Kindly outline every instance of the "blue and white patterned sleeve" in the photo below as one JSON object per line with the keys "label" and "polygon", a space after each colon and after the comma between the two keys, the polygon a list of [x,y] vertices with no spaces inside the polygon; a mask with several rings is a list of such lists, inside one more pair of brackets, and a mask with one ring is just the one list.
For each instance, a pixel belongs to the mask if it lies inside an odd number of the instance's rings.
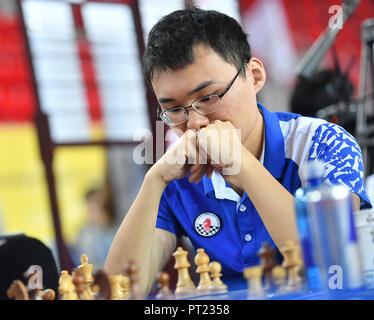
{"label": "blue and white patterned sleeve", "polygon": [[326,162],[326,180],[332,184],[345,184],[349,189],[360,197],[360,209],[371,208],[371,204],[367,193],[364,181],[364,169],[360,147],[354,137],[341,127],[331,123],[326,123],[318,126],[313,136],[308,160],[320,159]]}

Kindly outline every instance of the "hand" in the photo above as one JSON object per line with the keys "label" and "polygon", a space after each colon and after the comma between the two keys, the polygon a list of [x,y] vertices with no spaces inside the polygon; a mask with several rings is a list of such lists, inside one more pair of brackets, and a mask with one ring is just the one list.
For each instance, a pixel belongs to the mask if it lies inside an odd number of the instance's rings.
{"label": "hand", "polygon": [[[192,182],[199,183],[203,177],[205,173],[209,179],[212,175],[213,174],[214,166],[208,162],[209,156],[208,158],[205,154],[202,158],[203,162],[200,162],[201,159],[198,148],[196,148],[196,161],[194,161],[194,163],[190,168],[191,176],[190,174],[189,180],[190,184]],[[204,154],[203,152],[202,155]]]}
{"label": "hand", "polygon": [[197,155],[196,148],[196,144],[197,136],[195,130],[187,130],[167,151],[151,168],[149,173],[152,174],[163,181],[166,184],[173,180],[180,179],[186,177],[193,166],[193,164],[196,160]]}
{"label": "hand", "polygon": [[237,178],[241,170],[242,156],[243,151],[246,151],[242,145],[240,131],[233,126],[231,122],[227,121],[224,122],[216,119],[214,122],[203,128],[199,131],[197,136],[198,148],[201,156],[206,159],[208,164],[204,172],[204,168],[199,170],[200,174],[197,178],[201,179],[205,172],[209,173],[208,168],[214,169],[222,174],[228,181],[233,183],[238,186],[240,181]]}

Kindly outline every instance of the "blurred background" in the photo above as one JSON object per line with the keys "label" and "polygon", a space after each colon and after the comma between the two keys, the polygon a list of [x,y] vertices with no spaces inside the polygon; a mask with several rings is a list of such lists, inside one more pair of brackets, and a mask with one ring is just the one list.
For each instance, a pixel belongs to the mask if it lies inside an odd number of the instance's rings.
{"label": "blurred background", "polygon": [[[0,235],[21,232],[41,240],[51,249],[60,268],[67,269],[79,264],[80,253],[86,252],[94,268],[101,268],[115,233],[138,191],[148,166],[136,164],[133,159],[133,149],[140,142],[133,139],[134,131],[140,128],[156,131],[156,101],[142,75],[141,58],[149,30],[158,19],[192,1],[176,0],[67,1],[59,0],[0,0]],[[351,13],[343,25],[334,25],[331,20],[338,12],[344,2],[335,0],[194,0],[198,6],[224,12],[240,21],[248,34],[253,53],[263,61],[267,72],[267,82],[257,99],[272,111],[289,111],[320,117],[343,126],[358,139],[364,152],[367,177],[373,173],[369,128],[373,110],[373,81],[363,81],[373,75],[372,34],[369,24],[367,36],[363,37],[363,21],[374,17],[374,4],[372,0],[346,1]],[[318,45],[316,51],[309,51],[314,43]]]}

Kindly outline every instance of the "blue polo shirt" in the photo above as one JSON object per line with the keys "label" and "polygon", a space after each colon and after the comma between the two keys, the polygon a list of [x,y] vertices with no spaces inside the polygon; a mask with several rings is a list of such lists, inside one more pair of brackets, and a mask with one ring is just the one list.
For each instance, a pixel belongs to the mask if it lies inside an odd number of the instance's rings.
{"label": "blue polo shirt", "polygon": [[[251,200],[245,192],[241,198],[219,174],[215,172],[210,180],[205,175],[199,184],[189,183],[188,177],[170,182],[164,191],[160,201],[156,227],[170,231],[178,237],[187,235],[195,249],[204,248],[211,261],[218,261],[222,264],[223,281],[232,289],[246,288],[242,272],[246,266],[260,265],[260,258],[257,254],[264,242],[268,242],[276,251],[280,260],[281,256],[268,232]],[[292,194],[303,185],[301,172],[305,163],[310,160],[318,158],[325,161],[327,170],[325,180],[331,184],[346,184],[351,191],[359,195],[361,202],[361,208],[371,207],[364,185],[362,156],[358,145],[354,138],[342,128],[323,120],[282,112],[270,112],[261,103],[257,104],[264,118],[265,138],[261,161],[265,168]],[[192,266],[190,272],[195,272],[196,266]]]}

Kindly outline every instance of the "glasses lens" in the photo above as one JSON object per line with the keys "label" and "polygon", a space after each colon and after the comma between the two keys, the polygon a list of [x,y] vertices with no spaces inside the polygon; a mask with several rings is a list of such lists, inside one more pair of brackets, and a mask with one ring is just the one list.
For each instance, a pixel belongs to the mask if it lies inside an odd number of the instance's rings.
{"label": "glasses lens", "polygon": [[167,110],[163,111],[160,115],[163,120],[169,125],[174,125],[182,123],[186,121],[187,120],[187,116],[185,112],[184,108],[174,108]]}
{"label": "glasses lens", "polygon": [[219,109],[223,107],[223,103],[221,99],[220,99],[218,95],[212,95],[205,97],[198,100],[193,103],[192,106],[194,110],[201,114],[207,114],[212,113],[219,110]]}

